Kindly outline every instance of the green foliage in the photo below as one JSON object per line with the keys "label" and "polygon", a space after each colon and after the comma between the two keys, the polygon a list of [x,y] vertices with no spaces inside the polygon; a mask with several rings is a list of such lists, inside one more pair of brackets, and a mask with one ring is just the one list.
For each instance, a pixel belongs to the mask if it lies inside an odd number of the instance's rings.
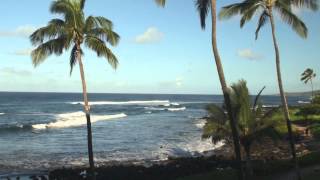
{"label": "green foliage", "polygon": [[[230,95],[234,116],[237,122],[241,144],[245,146],[250,146],[254,141],[258,141],[264,137],[268,136],[274,139],[279,138],[279,133],[277,132],[275,127],[277,127],[279,123],[273,120],[272,115],[278,110],[274,109],[268,111],[264,111],[260,102],[259,102],[262,91],[258,94],[255,101],[253,105],[251,105],[251,102],[248,89],[245,81],[242,80],[237,83],[231,86]],[[223,140],[232,141],[232,135],[229,124],[229,120],[225,109],[215,105],[209,105],[207,109],[209,116],[203,130],[203,138],[211,138],[214,143]]]}
{"label": "green foliage", "polygon": [[308,68],[301,74],[301,82],[302,80],[305,84],[309,82],[309,81],[313,81],[311,80],[316,77],[316,75],[313,70],[314,69]]}
{"label": "green foliage", "polygon": [[309,105],[305,105],[299,108],[299,110],[296,114],[296,115],[301,116],[307,117],[311,115],[320,115],[320,104],[307,104]]}
{"label": "green foliage", "polygon": [[311,103],[314,104],[320,104],[320,94],[316,94],[318,95],[315,95],[312,99]]}
{"label": "green foliage", "polygon": [[117,68],[118,61],[116,57],[106,44],[108,43],[112,46],[116,46],[120,38],[118,34],[113,31],[113,25],[111,21],[103,17],[97,16],[90,16],[86,18],[85,17],[83,10],[85,4],[85,0],[58,0],[52,2],[50,9],[51,13],[62,15],[63,19],[53,19],[44,27],[38,29],[29,37],[33,45],[37,47],[31,54],[33,64],[36,66],[43,62],[47,57],[53,54],[60,55],[66,50],[72,47],[70,58],[71,72],[78,59],[83,55],[83,51],[81,47],[82,43],[95,52],[96,52],[99,57],[103,57],[107,59],[109,63],[113,68]]}
{"label": "green foliage", "polygon": [[155,0],[158,5],[164,7],[166,3],[166,0]]}
{"label": "green foliage", "polygon": [[310,129],[313,136],[315,138],[319,140],[320,140],[320,124],[318,123],[316,124],[311,126]]}
{"label": "green foliage", "polygon": [[277,11],[280,15],[281,20],[290,25],[293,30],[302,37],[305,38],[307,37],[307,33],[308,31],[306,25],[301,21],[299,17],[294,14],[293,8],[297,7],[300,8],[304,7],[308,8],[312,10],[317,10],[318,8],[317,0],[310,0],[306,1],[296,0],[289,1],[285,0],[275,0],[271,1],[261,0],[254,0],[250,1],[248,0],[244,0],[240,3],[236,3],[223,7],[219,15],[220,19],[228,19],[233,16],[240,15],[241,17],[240,23],[240,27],[242,27],[249,21],[253,18],[256,13],[259,13],[259,17],[258,24],[256,31],[256,40],[258,37],[258,35],[262,27],[264,27],[269,18],[271,17],[273,10]]}

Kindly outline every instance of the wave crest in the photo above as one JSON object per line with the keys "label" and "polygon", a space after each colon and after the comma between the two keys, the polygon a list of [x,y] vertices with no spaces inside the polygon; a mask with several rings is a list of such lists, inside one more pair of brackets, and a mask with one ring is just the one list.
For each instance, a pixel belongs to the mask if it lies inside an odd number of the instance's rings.
{"label": "wave crest", "polygon": [[[75,127],[79,126],[86,125],[87,121],[86,123],[85,113],[80,111],[78,112],[62,114],[58,115],[57,118],[58,120],[55,122],[53,122],[45,124],[37,124],[31,126],[33,127],[31,128],[40,130],[50,128],[62,128]],[[109,115],[92,115],[91,118],[91,122],[94,123],[100,121],[108,120],[113,119],[122,118],[127,116],[126,114],[122,113],[121,114]]]}

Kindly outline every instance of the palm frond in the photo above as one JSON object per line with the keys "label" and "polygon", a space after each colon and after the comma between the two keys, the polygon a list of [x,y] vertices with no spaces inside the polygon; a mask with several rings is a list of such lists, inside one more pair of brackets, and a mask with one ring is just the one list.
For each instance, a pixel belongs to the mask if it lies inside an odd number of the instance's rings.
{"label": "palm frond", "polygon": [[255,34],[255,38],[257,41],[259,34],[259,33],[262,27],[268,22],[269,16],[268,12],[265,10],[264,10],[259,19],[257,28]]}
{"label": "palm frond", "polygon": [[66,25],[64,21],[60,19],[54,19],[50,21],[47,26],[40,28],[30,35],[30,40],[33,45],[39,45],[43,43],[46,40],[54,39],[58,37],[59,36],[64,35],[67,33],[66,30]]}
{"label": "palm frond", "polygon": [[64,16],[65,20],[66,23],[73,26],[76,29],[81,29],[83,26],[84,19],[84,15],[82,10],[80,6],[81,6],[80,2],[79,1],[65,0],[56,0],[58,1],[54,1],[51,5],[50,10],[52,13],[62,14]]}
{"label": "palm frond", "polygon": [[318,0],[291,0],[291,3],[295,6],[300,8],[305,7],[314,11],[318,10],[319,7]]}
{"label": "palm frond", "polygon": [[292,12],[292,10],[284,6],[277,2],[275,8],[278,10],[282,20],[291,26],[294,31],[300,36],[303,38],[306,38],[308,34],[308,30],[306,26],[303,21]]}
{"label": "palm frond", "polygon": [[120,37],[118,34],[110,29],[104,28],[95,28],[93,29],[92,29],[88,32],[86,33],[90,36],[94,36],[97,37],[102,40],[104,40],[109,43],[113,46],[116,46],[118,44]]}
{"label": "palm frond", "polygon": [[166,0],[155,0],[156,3],[160,6],[164,7],[166,3]]}
{"label": "palm frond", "polygon": [[32,51],[31,55],[32,61],[34,66],[36,66],[43,62],[46,58],[52,54],[61,55],[63,52],[64,46],[66,39],[65,37],[61,37],[57,39],[50,40],[40,45],[34,50]]}
{"label": "palm frond", "polygon": [[112,52],[106,45],[105,42],[97,37],[91,36],[86,36],[85,39],[85,45],[89,48],[96,52],[98,57],[105,57],[108,61],[111,66],[115,69],[117,68],[118,62],[117,58],[116,57]]}
{"label": "palm frond", "polygon": [[211,3],[211,1],[209,0],[196,0],[196,7],[198,11],[200,17],[200,21],[202,29],[205,29],[206,25],[206,18],[208,14]]}
{"label": "palm frond", "polygon": [[260,7],[259,4],[251,4],[253,5],[246,7],[248,8],[244,7],[248,5],[249,4],[245,4],[242,10],[241,14],[242,16],[240,22],[240,27],[243,27],[245,23],[251,20],[253,16],[259,8]]}
{"label": "palm frond", "polygon": [[77,62],[77,48],[75,44],[71,51],[70,58],[70,76],[71,76],[73,69],[74,65],[75,66]]}
{"label": "palm frond", "polygon": [[80,6],[81,10],[83,10],[85,5],[86,0],[81,0],[80,2]]}

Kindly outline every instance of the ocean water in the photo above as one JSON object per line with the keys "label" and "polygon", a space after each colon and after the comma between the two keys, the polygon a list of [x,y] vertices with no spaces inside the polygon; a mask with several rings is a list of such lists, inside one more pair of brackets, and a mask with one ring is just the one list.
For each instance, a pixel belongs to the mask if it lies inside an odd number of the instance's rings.
{"label": "ocean water", "polygon": [[[223,96],[205,95],[164,95],[130,94],[88,94],[91,106],[94,153],[97,166],[112,162],[148,162],[164,160],[171,156],[184,156],[197,155],[202,152],[214,149],[218,145],[214,145],[208,140],[201,140],[202,128],[205,122],[200,118],[206,115],[205,106],[210,103],[222,104]],[[82,95],[75,93],[14,93],[0,92],[0,173],[30,170],[46,170],[61,167],[80,166],[87,165],[86,122],[83,111]],[[263,96],[263,103],[267,106],[275,106],[280,104],[280,98],[276,96]],[[308,101],[308,97],[288,97],[289,104],[294,105]]]}

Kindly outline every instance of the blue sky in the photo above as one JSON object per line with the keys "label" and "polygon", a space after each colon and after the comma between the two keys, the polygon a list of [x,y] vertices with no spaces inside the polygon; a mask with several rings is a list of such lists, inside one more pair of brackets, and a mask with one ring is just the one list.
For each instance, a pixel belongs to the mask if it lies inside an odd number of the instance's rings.
{"label": "blue sky", "polygon": [[[112,47],[120,62],[119,68],[115,71],[108,65],[106,60],[96,57],[94,53],[86,50],[84,60],[85,70],[89,92],[120,93],[180,93],[203,94],[221,94],[220,86],[211,49],[210,34],[211,25],[209,20],[207,31],[201,30],[197,13],[195,9],[193,0],[168,0],[167,7],[163,9],[156,6],[153,0],[88,0],[85,9],[86,15],[97,15],[106,17],[114,22],[115,30],[122,37],[118,47]],[[50,0],[1,0],[0,15],[2,22],[0,28],[0,91],[38,91],[61,92],[81,92],[81,86],[78,65],[75,69],[73,75],[69,77],[69,51],[60,57],[52,56],[37,68],[33,68],[29,54],[32,47],[27,36],[35,29],[44,25],[55,16],[49,13]],[[243,28],[239,29],[239,18],[235,17],[230,20],[218,23],[218,44],[224,67],[227,80],[229,84],[240,79],[246,79],[251,92],[256,93],[263,85],[267,86],[265,94],[273,94],[278,92],[275,70],[274,53],[271,38],[270,29],[268,25],[261,31],[260,38],[255,42],[254,34],[257,18]],[[311,89],[299,81],[300,75],[307,67],[313,68],[316,72],[320,72],[320,33],[319,12],[315,13],[304,10],[296,10],[297,14],[303,19],[309,28],[309,39],[302,39],[286,25],[277,19],[277,35],[281,52],[283,78],[286,91],[301,91]],[[226,0],[218,2],[218,9],[222,6],[237,1]],[[315,87],[320,88],[320,81],[316,78]]]}

